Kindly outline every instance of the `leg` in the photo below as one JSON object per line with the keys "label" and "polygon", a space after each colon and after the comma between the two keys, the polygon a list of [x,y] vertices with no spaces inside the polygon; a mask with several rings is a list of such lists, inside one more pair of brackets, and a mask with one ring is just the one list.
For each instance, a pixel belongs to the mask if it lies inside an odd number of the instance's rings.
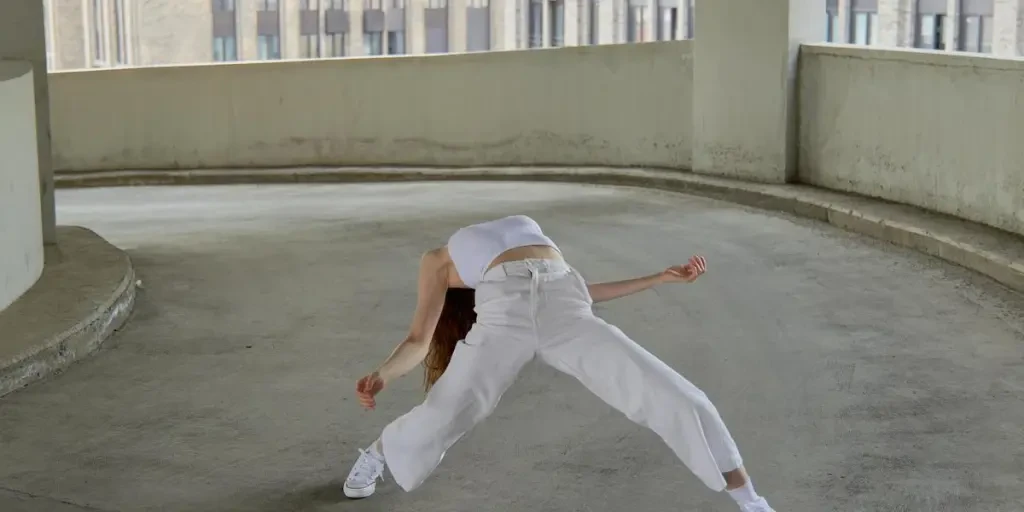
{"label": "leg", "polygon": [[568,315],[558,332],[542,345],[540,356],[548,364],[575,377],[600,398],[623,413],[631,420],[656,432],[693,473],[713,490],[720,491],[730,487],[724,475],[741,469],[742,461],[736,445],[716,408],[702,391],[678,373],[627,337],[622,331],[588,312],[575,312]]}
{"label": "leg", "polygon": [[523,366],[533,358],[533,344],[517,338],[515,330],[477,324],[472,329],[465,342],[458,345],[445,372],[428,393],[424,402],[386,426],[380,440],[382,454],[396,482],[406,491],[411,491],[420,485],[438,465],[446,452],[456,441],[493,411],[502,395],[514,381]]}

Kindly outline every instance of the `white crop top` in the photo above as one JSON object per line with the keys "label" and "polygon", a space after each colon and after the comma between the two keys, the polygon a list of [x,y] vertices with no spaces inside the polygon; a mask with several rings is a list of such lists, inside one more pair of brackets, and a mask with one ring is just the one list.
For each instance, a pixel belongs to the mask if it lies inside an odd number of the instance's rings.
{"label": "white crop top", "polygon": [[557,248],[553,241],[544,234],[538,224],[532,219],[524,215],[516,215],[464,227],[451,236],[448,242],[448,252],[461,279],[467,287],[475,288],[493,261],[505,251],[515,248],[534,245],[542,245]]}

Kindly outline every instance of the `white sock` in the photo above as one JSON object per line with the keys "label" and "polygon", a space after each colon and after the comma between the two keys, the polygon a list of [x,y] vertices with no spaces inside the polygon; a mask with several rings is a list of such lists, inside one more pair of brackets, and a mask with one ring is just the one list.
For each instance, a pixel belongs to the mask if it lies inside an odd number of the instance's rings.
{"label": "white sock", "polygon": [[755,492],[751,481],[748,478],[748,482],[741,487],[727,491],[730,495],[738,504],[742,505],[752,503],[762,499]]}

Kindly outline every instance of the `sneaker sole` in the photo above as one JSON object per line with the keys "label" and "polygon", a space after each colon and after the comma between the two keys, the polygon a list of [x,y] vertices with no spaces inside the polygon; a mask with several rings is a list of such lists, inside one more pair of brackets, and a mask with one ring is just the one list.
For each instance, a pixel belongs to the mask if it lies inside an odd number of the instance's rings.
{"label": "sneaker sole", "polygon": [[354,488],[351,488],[346,485],[343,488],[344,493],[348,498],[353,499],[359,499],[366,498],[374,494],[375,490],[375,484],[371,484],[370,486],[363,488],[358,489]]}

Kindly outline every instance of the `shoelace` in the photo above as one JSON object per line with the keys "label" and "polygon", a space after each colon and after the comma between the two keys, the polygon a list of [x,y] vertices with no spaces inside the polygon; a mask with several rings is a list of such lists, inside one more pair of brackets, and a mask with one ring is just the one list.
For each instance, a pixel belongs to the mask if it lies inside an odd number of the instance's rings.
{"label": "shoelace", "polygon": [[381,471],[382,462],[364,449],[358,449],[361,455],[353,472],[352,477],[359,478],[363,476],[370,476],[374,479],[379,478],[383,479],[383,471]]}

